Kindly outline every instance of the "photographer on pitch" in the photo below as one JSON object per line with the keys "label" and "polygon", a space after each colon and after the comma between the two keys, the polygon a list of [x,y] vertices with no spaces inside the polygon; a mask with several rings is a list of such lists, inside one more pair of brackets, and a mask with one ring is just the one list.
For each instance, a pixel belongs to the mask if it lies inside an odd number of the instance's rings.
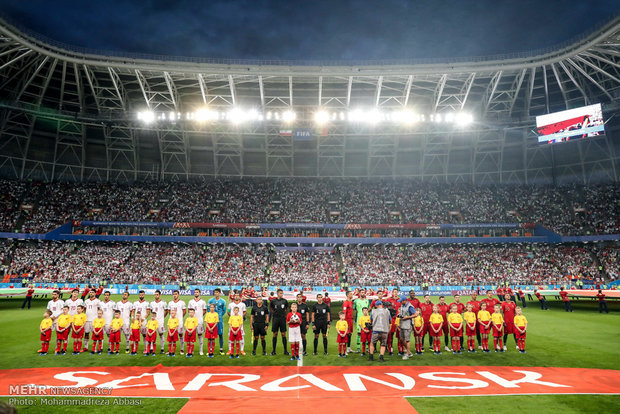
{"label": "photographer on pitch", "polygon": [[383,307],[383,302],[378,299],[375,303],[375,307],[372,311],[371,315],[372,327],[372,334],[369,352],[369,360],[373,362],[376,343],[380,341],[380,355],[379,360],[384,362],[384,356],[386,348],[388,334],[390,327],[391,316],[389,310]]}
{"label": "photographer on pitch", "polygon": [[400,335],[399,339],[404,346],[405,350],[405,353],[402,358],[403,360],[407,360],[411,354],[410,349],[410,345],[412,329],[412,321],[416,314],[416,310],[409,302],[408,298],[402,295],[400,301],[401,305],[398,312],[399,317],[399,321]]}

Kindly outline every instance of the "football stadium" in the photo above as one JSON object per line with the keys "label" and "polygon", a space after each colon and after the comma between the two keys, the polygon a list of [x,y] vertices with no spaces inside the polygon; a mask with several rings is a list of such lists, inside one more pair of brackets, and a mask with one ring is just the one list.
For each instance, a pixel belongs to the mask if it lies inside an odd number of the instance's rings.
{"label": "football stadium", "polygon": [[490,56],[387,60],[253,60],[103,52],[61,42],[3,17],[0,24],[0,412],[132,412],[137,409],[180,413],[269,411],[276,412],[472,413],[489,411],[563,413],[620,413],[620,30],[620,17],[610,16],[577,37],[551,48]]}

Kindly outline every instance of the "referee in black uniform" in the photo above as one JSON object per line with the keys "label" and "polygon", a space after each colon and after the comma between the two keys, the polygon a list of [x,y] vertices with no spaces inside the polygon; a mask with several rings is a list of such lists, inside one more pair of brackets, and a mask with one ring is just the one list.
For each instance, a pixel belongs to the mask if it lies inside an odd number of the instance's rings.
{"label": "referee in black uniform", "polygon": [[284,355],[289,355],[287,347],[286,329],[287,331],[286,317],[288,310],[288,301],[283,298],[283,289],[278,289],[276,298],[271,300],[270,307],[270,312],[272,320],[272,327],[273,337],[272,341],[273,349],[271,355],[276,355],[277,337],[278,330],[281,333],[284,350]]}
{"label": "referee in black uniform", "polygon": [[301,313],[302,320],[300,328],[301,328],[301,333],[303,348],[303,355],[306,356],[307,354],[306,348],[307,346],[307,342],[306,335],[310,321],[310,311],[309,306],[305,303],[303,303],[303,295],[304,294],[300,293],[296,295],[297,305],[297,312]]}
{"label": "referee in black uniform", "polygon": [[317,302],[312,309],[311,320],[314,333],[314,355],[317,355],[318,339],[321,333],[323,337],[324,355],[328,355],[327,348],[328,344],[327,335],[331,321],[330,306],[323,301],[323,297],[320,293],[316,295]]}
{"label": "referee in black uniform", "polygon": [[250,319],[254,339],[252,355],[256,355],[256,351],[259,337],[260,335],[263,355],[266,355],[266,342],[265,338],[266,334],[266,328],[269,323],[269,306],[264,302],[262,297],[258,296],[254,305],[251,310]]}

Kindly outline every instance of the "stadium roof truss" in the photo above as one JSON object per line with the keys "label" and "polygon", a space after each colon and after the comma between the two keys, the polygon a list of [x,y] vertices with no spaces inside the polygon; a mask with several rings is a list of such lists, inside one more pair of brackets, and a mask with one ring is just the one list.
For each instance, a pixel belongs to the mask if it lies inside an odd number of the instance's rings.
{"label": "stadium roof truss", "polygon": [[[219,176],[412,177],[435,182],[505,183],[509,184],[618,181],[620,144],[609,137],[618,135],[617,111],[620,94],[620,19],[615,19],[585,38],[555,50],[513,56],[445,61],[339,63],[335,62],[256,62],[138,56],[116,56],[77,49],[32,36],[0,20],[0,175],[25,179],[130,181],[148,179],[186,179]],[[312,140],[302,141],[281,134],[282,124],[273,120],[239,125],[227,123],[157,122],[146,125],[135,118],[139,110],[180,113],[206,107],[224,111],[234,107],[255,108],[263,112],[294,109],[298,115],[293,127],[315,128]],[[608,122],[606,137],[554,145],[539,145],[534,132],[536,115],[602,102]],[[403,109],[432,114],[466,111],[476,120],[466,128],[430,123],[412,125],[330,122],[318,130],[312,116],[320,109],[337,113],[358,108]]]}

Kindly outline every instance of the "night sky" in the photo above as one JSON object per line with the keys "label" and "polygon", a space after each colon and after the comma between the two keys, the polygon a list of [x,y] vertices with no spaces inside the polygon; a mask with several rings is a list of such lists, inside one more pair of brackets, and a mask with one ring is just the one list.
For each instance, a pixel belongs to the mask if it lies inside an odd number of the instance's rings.
{"label": "night sky", "polygon": [[88,1],[0,0],[0,12],[7,21],[63,43],[105,51],[192,56],[210,58],[321,60],[435,58],[478,56],[525,51],[554,46],[589,31],[620,13],[620,2],[612,0],[590,1],[534,0],[514,1],[465,0],[423,1],[387,0],[332,1],[314,0],[299,1],[291,0],[192,1],[182,0]]}

